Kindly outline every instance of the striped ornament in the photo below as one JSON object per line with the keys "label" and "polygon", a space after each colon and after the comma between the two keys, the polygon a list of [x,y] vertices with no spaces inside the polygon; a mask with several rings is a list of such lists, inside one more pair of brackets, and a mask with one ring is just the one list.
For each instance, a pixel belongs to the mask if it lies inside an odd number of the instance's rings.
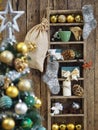
{"label": "striped ornament", "polygon": [[7,108],[11,108],[12,104],[12,99],[8,96],[2,96],[0,99],[0,108],[6,109]]}

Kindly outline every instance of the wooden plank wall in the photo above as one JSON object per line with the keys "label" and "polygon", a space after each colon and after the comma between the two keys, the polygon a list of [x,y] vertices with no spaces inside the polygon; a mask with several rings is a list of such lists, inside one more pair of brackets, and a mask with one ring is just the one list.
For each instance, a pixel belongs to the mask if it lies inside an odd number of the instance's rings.
{"label": "wooden plank wall", "polygon": [[[97,130],[98,126],[98,27],[97,25],[96,32],[96,42],[95,46],[96,44],[95,50],[96,54],[95,52],[95,104],[94,102],[95,110],[95,114],[94,112],[95,118],[94,116],[95,126],[96,130]],[[96,0],[95,9],[96,19],[98,23],[98,1]]]}
{"label": "wooden plank wall", "polygon": [[[93,61],[93,65],[91,69],[92,70],[86,70],[86,78],[87,96],[87,126],[88,130],[97,130],[98,128],[98,92],[97,94],[98,88],[97,86],[98,82],[98,57],[97,59],[98,53],[98,26],[96,30],[97,31],[93,30],[89,37],[87,41],[87,56],[86,60],[88,61],[92,60]],[[20,28],[20,33],[18,33],[16,32],[17,41],[23,41],[25,37],[27,31],[35,25],[39,23],[44,15],[46,11],[46,6],[47,8],[49,0],[12,0],[13,9],[16,10],[24,10],[25,12],[25,14],[18,20],[18,24]],[[32,68],[30,76],[29,77],[33,80],[34,84],[34,89],[37,96],[42,99],[41,115],[43,115],[43,123],[46,128],[47,126],[47,88],[45,84],[41,80],[43,73],[41,73],[37,70],[33,70]],[[48,5],[52,8],[57,9],[81,9],[82,6],[86,4],[92,4],[93,8],[94,7],[96,18],[98,21],[98,1],[92,0],[50,0],[50,4]],[[2,0],[2,2],[3,10],[7,0]],[[17,2],[19,2],[18,5],[19,6],[16,6]],[[96,31],[96,36],[95,34]]]}

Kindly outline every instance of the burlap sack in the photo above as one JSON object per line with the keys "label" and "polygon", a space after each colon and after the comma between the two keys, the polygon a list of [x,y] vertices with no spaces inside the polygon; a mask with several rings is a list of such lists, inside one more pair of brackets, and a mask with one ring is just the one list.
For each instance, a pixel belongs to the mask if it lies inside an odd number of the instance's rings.
{"label": "burlap sack", "polygon": [[47,32],[48,28],[48,20],[45,18],[43,18],[41,23],[35,26],[31,29],[30,29],[25,38],[25,43],[28,44],[29,42],[33,42],[35,43],[37,48],[36,47],[35,51],[29,52],[28,54],[31,59],[30,61],[29,59],[29,64],[30,68],[32,68],[40,70],[42,73],[43,71],[44,62],[46,55],[46,54],[48,50],[48,36]]}

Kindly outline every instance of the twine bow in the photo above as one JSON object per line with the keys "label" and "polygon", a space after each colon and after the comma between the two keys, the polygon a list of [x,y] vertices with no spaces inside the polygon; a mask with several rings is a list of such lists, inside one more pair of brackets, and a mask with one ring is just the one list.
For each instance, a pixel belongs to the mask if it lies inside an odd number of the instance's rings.
{"label": "twine bow", "polygon": [[41,22],[39,27],[41,31],[47,31],[49,28],[49,24],[47,19],[46,18],[42,18],[42,22]]}

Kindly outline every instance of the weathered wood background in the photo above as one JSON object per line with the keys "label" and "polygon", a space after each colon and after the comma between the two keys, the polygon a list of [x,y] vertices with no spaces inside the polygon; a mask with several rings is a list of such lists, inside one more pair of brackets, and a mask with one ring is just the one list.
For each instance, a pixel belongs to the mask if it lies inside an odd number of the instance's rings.
{"label": "weathered wood background", "polygon": [[[86,79],[87,97],[87,126],[88,130],[98,130],[98,56],[98,26],[95,31],[94,29],[87,40],[87,59],[85,60],[89,61],[91,60],[93,61],[93,65],[91,69],[86,72]],[[48,0],[12,0],[13,9],[16,10],[24,10],[25,12],[25,13],[18,21],[19,26],[20,30],[20,34],[16,32],[17,41],[23,41],[25,37],[27,31],[35,25],[39,23],[44,15],[46,11],[46,9],[48,5]],[[38,97],[42,99],[41,115],[43,115],[43,123],[46,128],[47,126],[47,88],[41,79],[42,75],[43,74],[36,70],[34,70],[32,68],[31,74],[29,75],[32,79],[34,83],[35,92]],[[50,0],[50,2],[49,6],[55,9],[81,9],[82,6],[86,4],[90,4],[94,7],[95,15],[95,16],[98,22],[98,0]],[[2,2],[2,9],[4,9],[6,4],[7,0],[1,0]]]}

